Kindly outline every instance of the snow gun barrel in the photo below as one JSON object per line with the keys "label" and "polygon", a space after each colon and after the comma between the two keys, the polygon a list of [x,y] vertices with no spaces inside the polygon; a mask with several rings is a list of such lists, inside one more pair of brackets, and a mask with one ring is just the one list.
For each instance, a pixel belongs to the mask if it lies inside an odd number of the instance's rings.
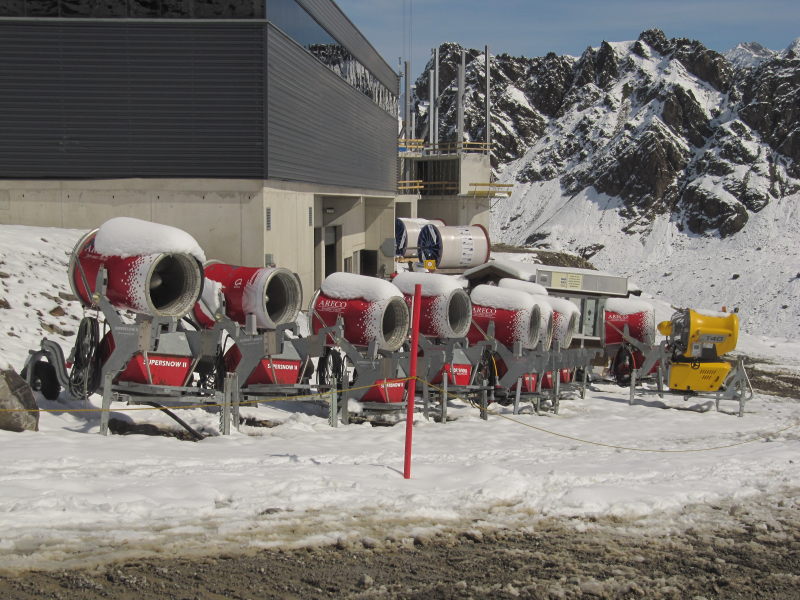
{"label": "snow gun barrel", "polygon": [[392,281],[402,293],[410,310],[413,301],[415,284],[421,284],[422,294],[420,312],[420,334],[430,337],[441,338],[464,338],[470,329],[472,305],[468,294],[453,278],[445,275],[426,273],[404,272],[397,275]]}
{"label": "snow gun barrel", "polygon": [[477,285],[471,293],[472,307],[472,324],[468,336],[470,343],[476,343],[484,339],[488,332],[490,323],[494,323],[494,338],[507,347],[511,347],[518,342],[526,349],[534,349],[539,341],[541,321],[541,309],[530,294],[518,290],[501,288],[487,285]]}
{"label": "snow gun barrel", "polygon": [[328,276],[312,299],[309,313],[311,322],[310,328],[315,335],[324,327],[334,326],[340,317],[343,324],[343,337],[352,344],[358,346],[367,346],[376,341],[378,349],[392,352],[398,350],[408,337],[410,325],[410,312],[399,289],[387,281],[367,276],[338,272]]}
{"label": "snow gun barrel", "polygon": [[203,282],[203,269],[196,257],[188,253],[144,253],[140,255],[122,256],[103,254],[95,249],[95,239],[99,230],[95,229],[82,237],[73,250],[68,269],[69,281],[74,293],[85,307],[97,306],[100,299],[97,283],[97,275],[103,267],[106,273],[104,294],[112,305],[118,308],[159,317],[182,317],[191,310],[201,293]]}
{"label": "snow gun barrel", "polygon": [[206,290],[203,295],[203,302],[198,302],[194,308],[194,315],[198,322],[205,327],[212,327],[217,318],[216,314],[219,310],[217,292],[221,291],[225,299],[225,312],[230,319],[244,326],[248,315],[254,315],[256,324],[259,329],[272,330],[283,324],[295,321],[301,308],[302,298],[302,289],[299,279],[290,270],[280,267],[269,267],[257,268],[232,265],[215,261],[208,261],[205,266]]}
{"label": "snow gun barrel", "polygon": [[601,331],[602,338],[601,343],[604,347],[620,345],[625,341],[624,336],[626,326],[628,335],[634,339],[651,346],[655,343],[655,316],[653,306],[646,302],[638,299],[624,298],[609,298],[605,304],[603,315],[604,326]]}

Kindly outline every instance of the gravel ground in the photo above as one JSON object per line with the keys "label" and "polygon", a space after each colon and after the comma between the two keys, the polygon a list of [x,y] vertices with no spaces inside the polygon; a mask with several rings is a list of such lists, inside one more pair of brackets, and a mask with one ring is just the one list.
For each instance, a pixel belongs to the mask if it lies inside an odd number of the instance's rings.
{"label": "gravel ground", "polygon": [[317,598],[538,598],[761,599],[800,599],[800,490],[790,488],[782,493],[710,505],[688,506],[680,513],[635,520],[612,518],[589,519],[541,519],[523,531],[496,531],[465,528],[434,536],[391,540],[363,539],[334,546],[302,549],[273,549],[209,557],[132,560],[64,571],[32,571],[0,574],[0,598],[122,599]]}

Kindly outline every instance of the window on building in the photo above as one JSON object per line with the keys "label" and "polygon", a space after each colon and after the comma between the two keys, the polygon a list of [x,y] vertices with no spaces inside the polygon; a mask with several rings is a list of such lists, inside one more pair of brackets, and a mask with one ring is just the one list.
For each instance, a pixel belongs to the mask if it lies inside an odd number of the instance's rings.
{"label": "window on building", "polygon": [[272,218],[271,208],[266,208],[265,215],[265,228],[267,231],[271,231],[272,221],[271,216]]}
{"label": "window on building", "polygon": [[267,19],[280,29],[353,87],[371,99],[383,109],[393,115],[397,115],[397,98],[362,64],[337,40],[331,35],[302,7],[294,0],[267,0]]}

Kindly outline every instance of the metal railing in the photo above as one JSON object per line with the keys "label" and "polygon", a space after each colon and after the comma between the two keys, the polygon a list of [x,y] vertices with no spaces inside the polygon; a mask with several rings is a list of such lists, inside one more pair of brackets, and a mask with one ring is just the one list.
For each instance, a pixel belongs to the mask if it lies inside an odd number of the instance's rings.
{"label": "metal railing", "polygon": [[425,139],[409,138],[398,138],[398,152],[412,152],[430,155],[448,154],[469,153],[477,153],[488,154],[490,150],[490,144],[483,142],[461,141],[463,142],[443,142],[435,144],[426,143]]}

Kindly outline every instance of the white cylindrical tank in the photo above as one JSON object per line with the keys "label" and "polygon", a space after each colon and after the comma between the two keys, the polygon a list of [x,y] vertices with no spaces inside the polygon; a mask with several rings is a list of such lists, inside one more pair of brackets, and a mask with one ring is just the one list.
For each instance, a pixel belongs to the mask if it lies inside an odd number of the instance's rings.
{"label": "white cylindrical tank", "polygon": [[489,260],[491,245],[488,232],[482,225],[462,226],[437,226],[429,223],[420,230],[418,241],[418,257],[420,261],[431,260],[436,261],[437,269],[467,269],[483,264]]}

